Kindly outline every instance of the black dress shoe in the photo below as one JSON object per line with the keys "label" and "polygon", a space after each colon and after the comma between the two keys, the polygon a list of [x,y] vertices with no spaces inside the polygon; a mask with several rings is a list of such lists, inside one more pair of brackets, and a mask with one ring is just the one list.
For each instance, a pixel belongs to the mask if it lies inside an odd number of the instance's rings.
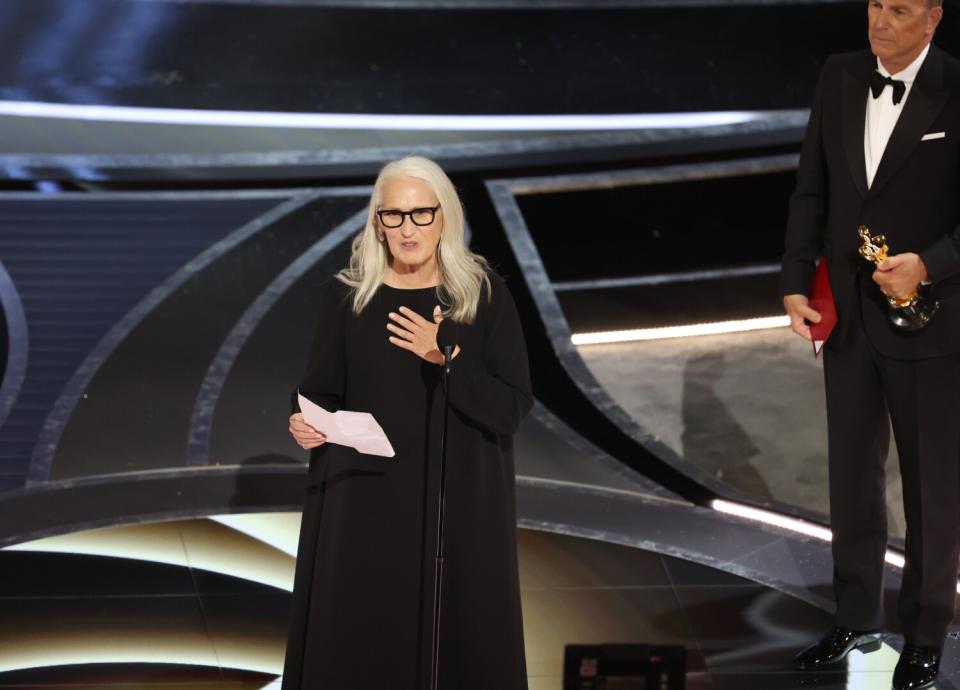
{"label": "black dress shoe", "polygon": [[794,660],[795,667],[801,670],[814,670],[842,661],[850,651],[857,649],[864,653],[869,653],[880,649],[881,641],[870,632],[853,630],[839,627],[832,627],[818,642],[799,653]]}
{"label": "black dress shoe", "polygon": [[925,647],[906,644],[896,666],[893,678],[893,690],[916,690],[932,687],[937,678],[941,655],[940,649],[933,647]]}

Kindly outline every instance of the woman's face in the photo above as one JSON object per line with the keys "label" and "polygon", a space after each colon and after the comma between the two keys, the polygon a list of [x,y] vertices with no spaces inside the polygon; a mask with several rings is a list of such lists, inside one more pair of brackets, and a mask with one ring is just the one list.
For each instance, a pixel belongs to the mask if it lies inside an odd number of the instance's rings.
{"label": "woman's face", "polygon": [[[432,270],[436,263],[436,255],[443,224],[442,210],[438,208],[438,200],[430,186],[421,179],[409,177],[396,177],[386,180],[382,187],[377,219],[378,229],[382,234],[389,249],[391,267],[398,272],[410,272],[424,270]],[[400,226],[390,227],[398,222]]]}

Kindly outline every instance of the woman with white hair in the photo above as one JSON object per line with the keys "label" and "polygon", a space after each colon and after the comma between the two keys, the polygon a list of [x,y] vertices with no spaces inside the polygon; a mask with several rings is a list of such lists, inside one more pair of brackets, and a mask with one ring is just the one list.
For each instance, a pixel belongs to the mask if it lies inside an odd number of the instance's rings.
{"label": "woman with white hair", "polygon": [[[290,417],[290,432],[302,447],[312,449],[294,589],[292,619],[282,690],[417,690],[430,686],[434,566],[444,402],[449,397],[438,687],[444,690],[510,690],[527,688],[518,579],[512,438],[532,403],[526,349],[515,305],[503,282],[465,245],[463,209],[451,181],[435,162],[412,156],[385,165],[375,184],[365,228],[355,240],[349,265],[319,295],[319,323],[300,393],[325,408],[372,412],[397,452],[391,460],[331,444],[297,412]],[[446,395],[440,382],[444,356],[437,345],[438,324],[445,318],[456,323],[456,343]]]}

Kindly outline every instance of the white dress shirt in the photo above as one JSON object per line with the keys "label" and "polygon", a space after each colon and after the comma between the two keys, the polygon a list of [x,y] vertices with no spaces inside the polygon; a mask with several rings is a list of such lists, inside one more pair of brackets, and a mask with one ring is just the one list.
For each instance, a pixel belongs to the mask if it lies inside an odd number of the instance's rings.
{"label": "white dress shirt", "polygon": [[866,167],[867,187],[871,186],[890,137],[910,94],[913,83],[929,50],[929,43],[915,60],[898,74],[890,75],[877,58],[877,69],[882,76],[905,82],[905,94],[898,104],[893,104],[893,86],[887,85],[877,99],[873,97],[872,91],[868,87],[864,142],[864,150]]}

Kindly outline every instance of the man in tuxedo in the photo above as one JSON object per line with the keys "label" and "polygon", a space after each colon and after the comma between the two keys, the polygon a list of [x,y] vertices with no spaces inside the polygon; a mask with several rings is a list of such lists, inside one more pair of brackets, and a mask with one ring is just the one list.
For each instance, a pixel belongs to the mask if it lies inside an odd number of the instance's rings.
{"label": "man in tuxedo", "polygon": [[[794,332],[810,341],[810,324],[821,320],[808,303],[816,259],[826,260],[839,320],[824,349],[836,614],[834,628],[795,659],[798,668],[815,669],[839,662],[854,648],[866,653],[880,647],[876,633],[882,627],[882,582],[886,541],[884,464],[889,444],[889,416],[900,458],[906,521],[906,561],[898,608],[906,643],[893,677],[896,690],[930,687],[936,679],[946,630],[954,615],[958,568],[958,523],[960,511],[960,193],[960,63],[930,43],[943,14],[942,0],[869,0],[868,33],[871,50],[832,56],[822,69],[801,154],[796,190],[791,198],[782,269],[781,293]],[[940,303],[939,310],[925,328],[912,333],[897,329],[889,319],[887,297],[905,299],[922,283]],[[858,254],[860,225],[886,237],[891,256],[877,268]]]}

